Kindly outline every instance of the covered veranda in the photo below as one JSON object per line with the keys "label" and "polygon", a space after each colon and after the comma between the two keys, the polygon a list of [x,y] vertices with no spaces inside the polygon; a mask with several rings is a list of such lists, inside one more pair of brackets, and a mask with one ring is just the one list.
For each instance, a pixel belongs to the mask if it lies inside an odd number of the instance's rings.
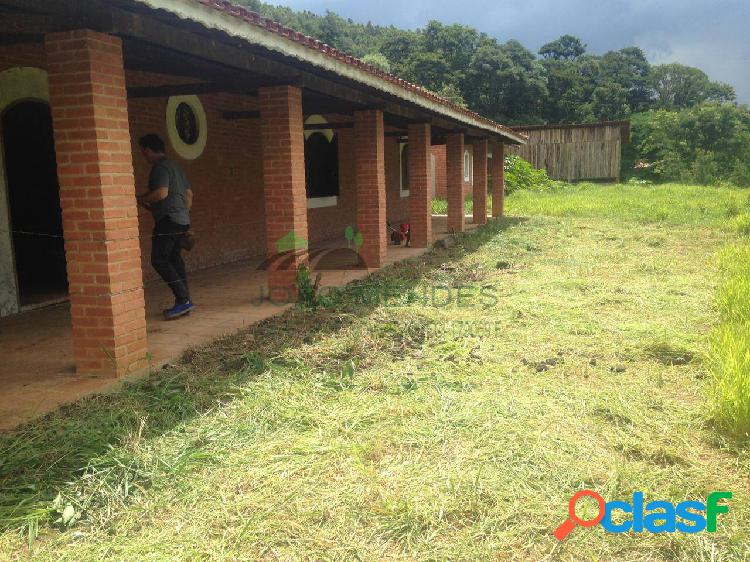
{"label": "covered veranda", "polygon": [[[504,144],[525,142],[521,135],[305,36],[223,1],[173,0],[81,0],[71,4],[49,0],[0,0],[0,116],[4,117],[0,144],[18,141],[19,107],[43,121],[44,107],[49,114],[54,186],[59,187],[58,230],[17,228],[24,216],[13,203],[19,192],[33,199],[38,180],[24,182],[24,173],[41,167],[33,159],[21,161],[5,147],[6,160],[0,164],[0,341],[3,358],[0,379],[3,400],[18,410],[39,414],[64,401],[114,385],[119,379],[137,376],[178,356],[182,350],[272,314],[293,301],[296,269],[308,261],[308,249],[339,238],[348,226],[358,234],[357,254],[365,269],[326,273],[335,285],[427,248],[435,238],[484,222],[490,152],[494,215],[502,214]],[[192,227],[203,236],[188,261],[198,309],[186,322],[167,325],[157,317],[168,296],[149,268],[151,218],[136,206],[135,193],[144,186],[148,172],[132,139],[154,131],[170,139],[170,153],[186,167],[197,197]],[[65,276],[24,302],[20,265],[24,236],[60,240],[65,255],[54,254]],[[430,146],[447,145],[448,217],[434,228],[430,205],[433,191]],[[327,134],[336,165],[335,189],[312,185],[309,137]],[[475,216],[464,217],[464,144],[473,144]],[[386,222],[409,223],[412,249],[389,247]],[[52,279],[54,271],[42,260],[33,260],[35,281]],[[272,261],[284,253],[284,266],[258,271],[258,255]],[[12,414],[0,408],[0,426],[12,426]],[[253,304],[261,286],[272,300]],[[38,305],[61,301],[61,307],[37,309]]]}
{"label": "covered veranda", "polygon": [[[0,431],[10,429],[28,420],[45,414],[60,406],[90,394],[115,391],[124,382],[138,377],[139,373],[118,378],[109,378],[77,372],[73,355],[70,307],[67,302],[0,319],[0,353],[4,366],[0,376]],[[146,283],[145,290],[147,337],[149,342],[148,366],[153,371],[178,360],[188,350],[285,311],[292,304],[263,298],[267,285],[267,273],[258,267],[264,259],[257,258],[216,266],[195,272],[191,279],[194,300],[200,307],[188,321],[164,322],[160,311],[170,303],[171,293],[162,283]],[[322,289],[340,287],[370,274],[373,270],[348,267],[344,269],[320,269]],[[393,245],[387,247],[384,266],[419,256],[428,249]],[[432,216],[432,242],[449,237],[446,216]],[[345,245],[344,240],[329,240],[325,245],[339,249]],[[476,228],[476,224],[467,222],[467,231]]]}

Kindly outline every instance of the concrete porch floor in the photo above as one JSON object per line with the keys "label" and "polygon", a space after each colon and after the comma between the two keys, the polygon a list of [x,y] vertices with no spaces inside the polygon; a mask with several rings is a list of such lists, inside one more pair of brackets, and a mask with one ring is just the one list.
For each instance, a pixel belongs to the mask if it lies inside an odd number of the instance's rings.
{"label": "concrete porch floor", "polygon": [[[117,379],[85,376],[76,374],[73,359],[69,305],[65,303],[0,319],[0,430],[11,429],[24,422],[52,411],[61,405],[91,394],[115,391],[125,379]],[[186,349],[203,344],[279,313],[291,306],[258,301],[265,282],[265,272],[256,269],[261,262],[260,258],[215,267],[190,273],[191,291],[196,308],[189,317],[170,322],[164,322],[161,311],[173,304],[171,292],[161,281],[147,283],[145,292],[147,328],[151,370],[155,370],[181,356]],[[341,286],[364,277],[375,270],[331,270],[323,272],[322,284],[326,286]],[[422,254],[427,250],[388,245],[386,266]],[[448,237],[446,216],[433,216],[433,242]],[[467,216],[466,230],[477,228]],[[324,246],[335,247],[337,241],[328,241]],[[339,245],[346,247],[344,239]]]}

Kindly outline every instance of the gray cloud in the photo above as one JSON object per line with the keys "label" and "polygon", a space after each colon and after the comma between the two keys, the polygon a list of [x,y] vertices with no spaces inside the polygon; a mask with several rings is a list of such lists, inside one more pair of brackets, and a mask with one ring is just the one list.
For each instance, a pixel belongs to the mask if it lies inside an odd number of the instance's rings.
{"label": "gray cloud", "polygon": [[328,9],[356,21],[410,28],[421,27],[432,18],[447,23],[459,23],[472,26],[501,40],[516,39],[535,52],[541,45],[566,33],[577,35],[587,43],[591,52],[598,53],[633,45],[641,47],[653,63],[678,62],[701,68],[713,79],[729,83],[736,88],[740,101],[750,103],[750,34],[747,28],[750,21],[750,2],[746,0],[595,0],[530,0],[523,2],[504,0],[467,0],[437,3],[432,0],[381,0],[377,2],[337,0],[274,0],[295,9],[304,9],[323,14]]}

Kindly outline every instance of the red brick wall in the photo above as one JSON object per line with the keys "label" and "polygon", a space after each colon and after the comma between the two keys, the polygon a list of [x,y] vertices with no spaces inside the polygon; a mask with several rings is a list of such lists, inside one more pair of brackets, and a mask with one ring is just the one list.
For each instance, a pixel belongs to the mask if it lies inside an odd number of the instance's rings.
{"label": "red brick wall", "polygon": [[43,43],[33,44],[28,44],[10,45],[0,47],[0,71],[6,70],[13,67],[25,66],[29,67],[46,68],[46,56]]}
{"label": "red brick wall", "polygon": [[363,110],[355,112],[354,132],[356,181],[357,189],[357,225],[364,241],[359,252],[367,267],[374,268],[381,267],[386,256],[387,236],[385,226],[386,219],[385,150],[383,114],[382,110]]}
{"label": "red brick wall", "polygon": [[486,139],[476,141],[473,153],[474,158],[473,167],[474,176],[473,189],[473,222],[476,224],[485,224],[487,220],[486,202],[488,182],[488,163],[487,159],[488,147],[488,141]]}
{"label": "red brick wall", "polygon": [[492,216],[495,217],[503,216],[504,212],[505,180],[504,182],[504,151],[505,147],[503,143],[495,142],[492,149],[493,156],[490,161],[491,171],[492,192],[493,196],[492,201]]}
{"label": "red brick wall", "polygon": [[464,152],[468,151],[470,155],[470,167],[469,169],[470,179],[467,183],[465,180],[463,184],[465,195],[470,195],[473,191],[474,170],[473,169],[473,154],[474,152],[472,144],[465,143],[464,148]]}
{"label": "red brick wall", "polygon": [[121,39],[87,30],[49,34],[45,39],[48,62],[50,94],[59,182],[70,294],[74,355],[78,372],[114,376],[121,376],[147,367],[147,350],[143,287],[138,240],[138,221],[135,197]]}
{"label": "red brick wall", "polygon": [[385,137],[385,166],[386,188],[387,210],[387,221],[391,223],[398,224],[404,222],[408,222],[409,214],[408,197],[401,197],[401,174],[400,145],[397,137]]}
{"label": "red brick wall", "polygon": [[[435,198],[447,199],[446,153],[446,145],[432,145],[432,153],[435,158],[436,182],[436,191]],[[464,191],[465,195],[471,195],[473,188],[473,182],[464,182]],[[467,144],[465,147],[473,156],[473,147]]]}
{"label": "red brick wall", "polygon": [[431,223],[431,203],[432,199],[431,168],[431,126],[427,124],[409,124],[409,136],[410,140],[409,153],[409,162],[410,194],[409,203],[412,245],[416,247],[426,247],[432,242]]}
{"label": "red brick wall", "polygon": [[[465,227],[465,217],[464,202],[465,198],[464,165],[463,167],[465,150],[464,137],[464,133],[449,133],[447,137],[446,151],[447,169],[446,173],[448,186],[448,228],[449,232],[463,232]],[[459,184],[462,189],[458,189]]]}
{"label": "red brick wall", "polygon": [[[311,244],[325,240],[337,238],[343,239],[346,226],[356,227],[356,193],[354,151],[353,129],[341,129],[337,131],[338,139],[339,169],[339,195],[336,207],[328,207],[308,210],[308,224]],[[332,118],[328,122],[336,121]]]}
{"label": "red brick wall", "polygon": [[[265,255],[265,237],[263,187],[260,147],[260,130],[258,120],[226,120],[221,116],[222,111],[258,109],[254,99],[226,94],[200,95],[207,118],[208,138],[205,150],[196,160],[185,160],[175,154],[168,141],[166,127],[166,98],[147,98],[130,100],[129,105],[133,155],[137,191],[146,191],[150,166],[141,155],[136,140],[151,131],[158,134],[167,142],[167,154],[184,168],[194,192],[194,201],[191,217],[197,243],[193,250],[185,256],[189,271],[247,258]],[[145,277],[154,279],[156,275],[149,265],[151,240],[149,236],[153,227],[153,221],[149,212],[142,208],[139,214]],[[128,73],[128,85],[149,85],[165,83],[160,77],[138,73]]]}
{"label": "red brick wall", "polygon": [[[137,139],[144,134],[155,131],[167,142],[168,155],[183,166],[192,184],[195,196],[192,218],[197,244],[186,257],[187,269],[193,270],[242,259],[264,256],[266,244],[265,236],[262,163],[259,119],[225,120],[221,115],[223,111],[257,110],[257,99],[228,94],[199,95],[207,116],[208,140],[204,153],[198,158],[189,162],[177,156],[169,145],[166,128],[166,98],[143,98],[128,100],[129,124],[136,191],[145,191],[150,167],[143,158],[137,145]],[[309,240],[311,244],[327,239],[342,237],[346,226],[356,224],[356,197],[353,129],[340,129],[339,134],[340,191],[337,207],[308,209]],[[400,198],[400,166],[397,138],[386,136],[385,149],[387,205],[388,221],[401,222],[408,220],[408,197]],[[0,47],[0,71],[15,66],[47,67],[44,45],[40,43]],[[158,277],[150,266],[150,238],[153,222],[147,210],[139,209],[139,224],[144,278],[150,283]],[[125,76],[128,87],[180,83],[175,79],[150,73],[128,71]],[[342,120],[331,116],[329,120],[333,122]]]}
{"label": "red brick wall", "polygon": [[446,154],[445,145],[433,145],[431,149],[432,154],[435,159],[435,192],[434,196],[437,198],[446,199],[447,195],[446,161]]}
{"label": "red brick wall", "polygon": [[[296,300],[297,294],[295,285],[296,269],[304,263],[305,258],[295,251],[306,248],[308,233],[305,181],[304,139],[301,89],[293,86],[275,86],[259,88],[259,101],[263,164],[263,190],[265,203],[266,255],[271,257],[281,252],[294,251],[286,268],[276,268],[277,261],[268,270],[268,285],[271,298],[275,300],[281,298],[285,302]],[[305,240],[304,244],[281,248],[278,243],[290,235]]]}

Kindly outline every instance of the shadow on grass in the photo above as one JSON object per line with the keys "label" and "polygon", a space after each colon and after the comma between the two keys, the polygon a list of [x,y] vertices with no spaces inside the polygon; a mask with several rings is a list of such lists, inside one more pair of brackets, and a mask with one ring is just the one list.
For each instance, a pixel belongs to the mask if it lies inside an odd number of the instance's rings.
{"label": "shadow on grass", "polygon": [[[0,436],[0,530],[27,529],[33,536],[39,526],[61,518],[66,502],[73,503],[77,513],[94,511],[109,501],[125,504],[132,490],[149,487],[159,468],[144,465],[129,443],[152,439],[183,426],[195,418],[238,397],[241,385],[269,369],[294,369],[295,365],[284,364],[283,352],[323,339],[358,322],[389,299],[402,297],[420,283],[446,271],[444,264],[474,253],[501,232],[527,220],[522,218],[491,220],[485,227],[455,237],[455,245],[442,249],[435,248],[421,256],[395,264],[332,293],[330,306],[317,309],[294,308],[207,345],[186,352],[178,364],[152,374],[144,380],[126,385],[116,394],[91,396]],[[74,484],[88,478],[96,481],[96,490],[77,497],[67,495],[62,503],[54,501],[60,491],[65,496]],[[337,358],[343,363],[350,358]]]}

